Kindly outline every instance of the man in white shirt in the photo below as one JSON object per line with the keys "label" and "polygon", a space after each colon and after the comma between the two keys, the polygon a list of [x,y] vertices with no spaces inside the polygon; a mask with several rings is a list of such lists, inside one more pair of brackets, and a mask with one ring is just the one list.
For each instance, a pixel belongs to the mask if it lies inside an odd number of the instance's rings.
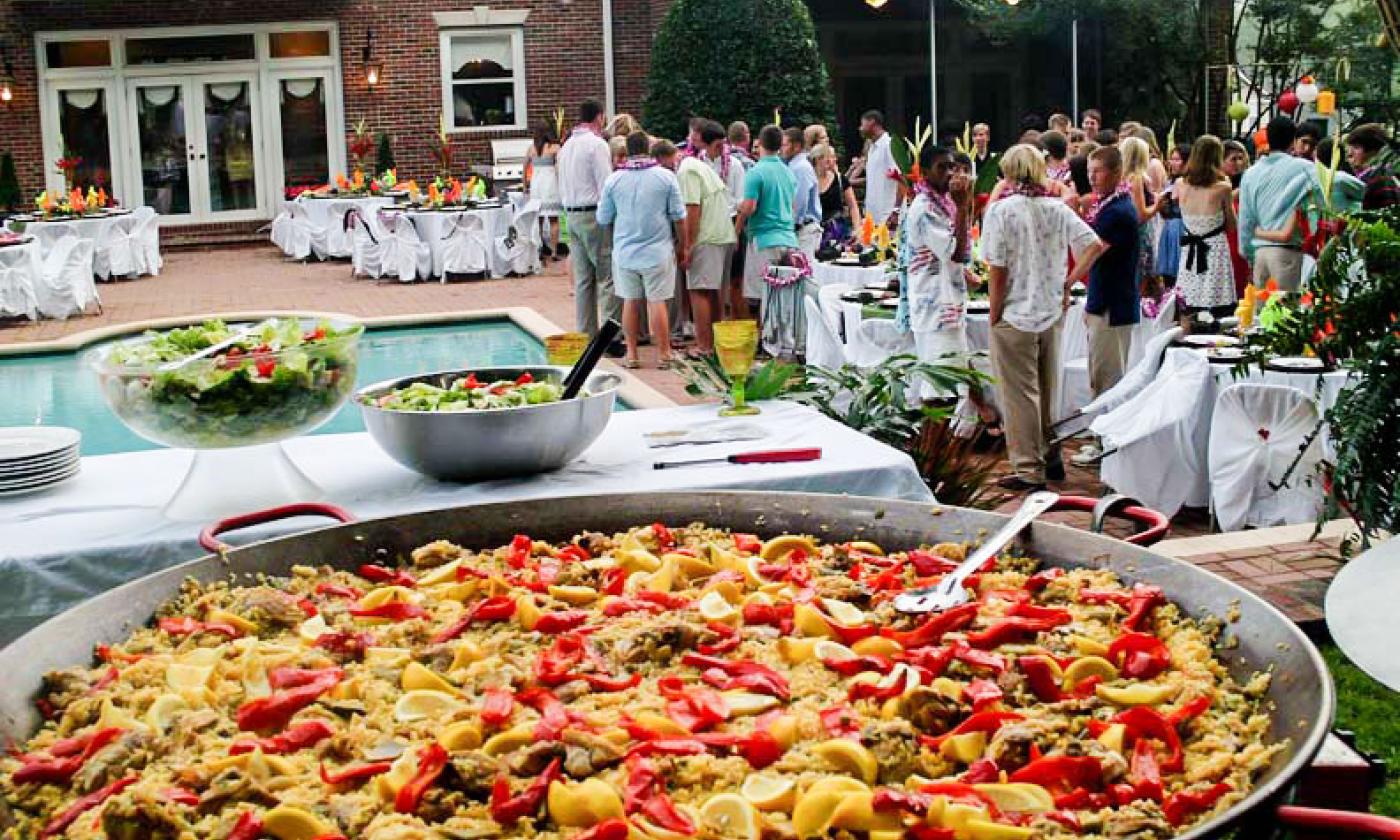
{"label": "man in white shirt", "polygon": [[602,106],[591,98],[580,105],[580,121],[566,140],[558,156],[560,195],[572,244],[570,259],[575,291],[576,329],[591,336],[597,333],[601,318],[621,320],[622,304],[614,292],[610,261],[611,256],[610,235],[607,229],[599,225],[596,214],[604,183],[612,173],[612,160],[607,141],[602,136],[604,117]]}
{"label": "man in white shirt", "polygon": [[872,217],[876,225],[885,223],[896,206],[898,198],[898,183],[887,174],[896,167],[891,150],[891,136],[885,129],[883,113],[875,110],[865,112],[861,119],[861,134],[871,142],[865,167],[866,180],[865,197],[865,213]]}
{"label": "man in white shirt", "polygon": [[[1004,418],[1005,435],[1013,473],[997,481],[1000,487],[1018,492],[1044,489],[1047,480],[1064,480],[1064,467],[1059,452],[1048,447],[1052,408],[1058,385],[1060,329],[1071,285],[1086,276],[1105,248],[1093,229],[1051,190],[1039,149],[1029,145],[1016,145],[1001,158],[1000,169],[1006,184],[1001,198],[989,204],[982,225],[981,254],[989,266],[990,354]],[[1076,260],[1073,272],[1066,271],[1070,251]]]}

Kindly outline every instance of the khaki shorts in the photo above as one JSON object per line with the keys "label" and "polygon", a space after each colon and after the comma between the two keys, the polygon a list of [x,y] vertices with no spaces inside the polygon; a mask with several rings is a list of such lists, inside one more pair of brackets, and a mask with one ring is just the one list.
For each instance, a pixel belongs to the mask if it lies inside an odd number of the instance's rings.
{"label": "khaki shorts", "polygon": [[686,282],[688,290],[697,291],[720,290],[729,276],[729,268],[733,245],[705,244],[696,246],[691,252],[689,268],[686,273]]}
{"label": "khaki shorts", "polygon": [[764,295],[765,277],[768,268],[778,262],[788,249],[782,246],[767,248],[757,248],[753,240],[750,240],[745,258],[745,267],[743,285],[744,297],[753,300],[762,299]]}
{"label": "khaki shorts", "polygon": [[674,257],[669,255],[662,265],[644,269],[629,269],[613,265],[615,293],[624,300],[633,300],[664,301],[672,299],[675,295],[676,277],[676,267]]}
{"label": "khaki shorts", "polygon": [[1303,261],[1303,254],[1300,250],[1278,246],[1260,246],[1256,248],[1253,269],[1253,283],[1258,288],[1263,288],[1271,278],[1276,280],[1279,288],[1284,291],[1299,291],[1301,284]]}

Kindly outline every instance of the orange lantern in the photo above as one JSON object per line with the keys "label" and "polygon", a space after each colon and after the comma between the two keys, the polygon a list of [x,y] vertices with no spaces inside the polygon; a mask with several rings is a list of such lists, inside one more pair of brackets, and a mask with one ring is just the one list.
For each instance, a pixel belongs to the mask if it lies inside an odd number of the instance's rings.
{"label": "orange lantern", "polygon": [[1256,155],[1264,153],[1269,148],[1268,144],[1267,131],[1264,129],[1260,129],[1253,134],[1253,139]]}
{"label": "orange lantern", "polygon": [[1316,102],[1316,112],[1320,115],[1330,115],[1336,112],[1336,94],[1330,90],[1322,90],[1318,95]]}

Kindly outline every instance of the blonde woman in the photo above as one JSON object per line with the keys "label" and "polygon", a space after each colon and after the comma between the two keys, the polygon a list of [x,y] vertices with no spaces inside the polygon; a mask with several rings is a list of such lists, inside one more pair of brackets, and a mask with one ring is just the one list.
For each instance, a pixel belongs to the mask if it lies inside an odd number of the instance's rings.
{"label": "blonde woman", "polygon": [[[1005,182],[1001,199],[988,206],[982,225],[981,255],[989,267],[991,359],[1004,415],[1005,435],[1014,472],[997,482],[1003,488],[1019,492],[1043,488],[1047,480],[1062,480],[1065,472],[1059,451],[1047,445],[1058,378],[1060,328],[1069,297],[1069,287],[1085,278],[1105,246],[1085,221],[1049,189],[1043,158],[1036,147],[1021,143],[1002,156],[999,169]],[[1074,272],[1068,272],[1068,256],[1073,250],[1075,262]]]}
{"label": "blonde woman", "polygon": [[642,130],[641,124],[632,115],[625,113],[618,113],[608,123],[604,131],[606,138],[622,138],[625,144],[626,138],[635,132]]}
{"label": "blonde woman", "polygon": [[844,219],[847,225],[852,225],[861,217],[854,190],[842,176],[836,155],[831,145],[820,143],[812,148],[809,154],[809,158],[817,173],[819,196],[823,214],[823,226],[828,225],[836,220]]}
{"label": "blonde woman", "polygon": [[1154,131],[1149,127],[1140,125],[1133,130],[1130,135],[1145,142],[1149,149],[1150,157],[1147,167],[1147,174],[1153,193],[1161,192],[1168,185],[1169,178],[1166,167],[1162,159],[1162,153]]}
{"label": "blonde woman", "polygon": [[1150,148],[1144,140],[1136,137],[1128,137],[1120,140],[1118,147],[1122,155],[1123,167],[1122,181],[1119,188],[1125,188],[1130,194],[1139,219],[1139,260],[1137,278],[1140,285],[1153,275],[1155,261],[1152,220],[1160,209],[1160,202],[1155,201],[1155,193],[1152,189],[1147,171],[1150,159]]}

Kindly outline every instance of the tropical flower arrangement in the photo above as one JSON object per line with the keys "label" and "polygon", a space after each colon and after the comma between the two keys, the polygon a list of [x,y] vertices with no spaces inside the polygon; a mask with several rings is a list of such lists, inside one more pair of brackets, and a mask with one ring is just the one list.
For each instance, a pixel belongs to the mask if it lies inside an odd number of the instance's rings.
{"label": "tropical flower arrangement", "polygon": [[454,153],[450,137],[447,131],[445,123],[440,121],[439,130],[429,143],[429,150],[437,164],[439,172],[438,179],[451,179],[454,160]]}
{"label": "tropical flower arrangement", "polygon": [[114,204],[104,189],[89,187],[86,193],[77,188],[65,192],[57,191],[43,191],[36,197],[35,204],[41,216],[46,219],[68,217],[78,217],[98,212]]}
{"label": "tropical flower arrangement", "polygon": [[66,188],[72,188],[76,177],[76,171],[83,161],[82,157],[70,153],[66,153],[56,161],[56,168],[59,173],[63,175]]}
{"label": "tropical flower arrangement", "polygon": [[376,142],[372,133],[368,131],[366,122],[362,119],[356,125],[354,134],[347,146],[348,150],[357,162],[357,169],[364,171],[367,167],[367,162],[376,148]]}
{"label": "tropical flower arrangement", "polygon": [[374,196],[381,195],[394,190],[399,186],[396,170],[392,169],[388,170],[376,177],[367,177],[363,169],[356,168],[348,178],[344,173],[339,173],[335,176],[334,185],[339,194],[354,196]]}
{"label": "tropical flower arrangement", "polygon": [[480,200],[486,197],[485,182],[473,176],[465,182],[452,178],[446,179],[436,178],[428,186],[424,202],[426,206],[437,208],[462,205],[469,201]]}

